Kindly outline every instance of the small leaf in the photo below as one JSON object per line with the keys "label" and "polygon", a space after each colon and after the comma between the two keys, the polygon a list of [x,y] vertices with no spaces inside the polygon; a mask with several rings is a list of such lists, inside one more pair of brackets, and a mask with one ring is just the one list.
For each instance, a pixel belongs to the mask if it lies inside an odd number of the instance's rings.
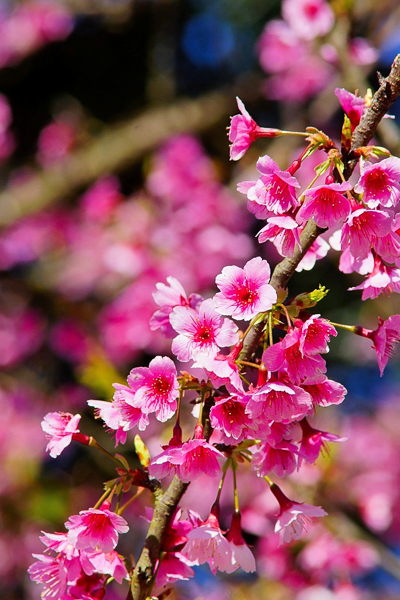
{"label": "small leaf", "polygon": [[148,449],[139,435],[135,435],[134,442],[135,451],[139,459],[141,466],[145,468],[149,467],[150,461],[150,454]]}
{"label": "small leaf", "polygon": [[295,305],[297,307],[301,310],[313,307],[319,302],[327,295],[329,291],[325,287],[320,285],[318,289],[311,291],[313,292],[299,294],[291,301],[291,305]]}

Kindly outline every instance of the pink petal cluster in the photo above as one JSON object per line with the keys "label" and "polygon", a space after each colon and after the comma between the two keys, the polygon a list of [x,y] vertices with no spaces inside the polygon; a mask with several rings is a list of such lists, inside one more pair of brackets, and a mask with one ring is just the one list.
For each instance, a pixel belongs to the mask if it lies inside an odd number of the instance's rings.
{"label": "pink petal cluster", "polygon": [[74,435],[79,433],[79,422],[81,418],[80,414],[73,415],[69,413],[59,412],[54,412],[46,414],[41,424],[42,429],[49,440],[46,449],[50,454],[51,457],[55,458],[60,455],[63,450],[71,443]]}
{"label": "pink petal cluster", "polygon": [[278,129],[263,128],[259,127],[249,114],[246,109],[242,101],[238,97],[236,98],[240,114],[231,117],[231,122],[228,133],[231,144],[230,149],[230,160],[238,160],[243,157],[243,156],[254,140],[260,137],[275,137],[281,133]]}
{"label": "pink petal cluster", "polygon": [[297,503],[287,498],[276,484],[272,484],[271,490],[280,504],[280,512],[275,525],[275,533],[279,534],[280,543],[289,542],[293,539],[295,540],[299,539],[310,523],[313,518],[326,516],[327,514],[322,508],[310,505]]}
{"label": "pink petal cluster", "polygon": [[117,546],[119,533],[125,533],[129,530],[129,526],[124,518],[109,510],[109,503],[104,502],[101,509],[88,508],[90,509],[82,511],[77,515],[72,515],[64,525],[68,531],[68,540],[76,548],[80,550],[99,550],[105,553],[111,552]]}
{"label": "pink petal cluster", "polygon": [[202,359],[206,359],[217,355],[221,347],[225,347],[233,345],[238,342],[237,326],[231,321],[227,319],[222,319],[216,309],[213,299],[209,299],[202,302],[199,306],[197,311],[189,307],[179,306],[174,308],[170,316],[170,321],[174,330],[179,334],[174,339],[172,343],[172,350],[179,360],[186,362],[192,359],[201,365]]}
{"label": "pink petal cluster", "polygon": [[151,476],[159,479],[169,475],[177,475],[183,482],[189,482],[205,474],[211,477],[216,477],[220,475],[221,471],[221,467],[218,459],[223,457],[224,455],[212,445],[201,438],[196,438],[177,446],[173,445],[166,447],[163,452],[153,458],[149,466],[149,472]]}
{"label": "pink petal cluster", "polygon": [[157,356],[149,363],[149,367],[138,367],[131,370],[128,376],[128,383],[132,391],[126,398],[126,402],[136,408],[140,409],[143,413],[147,415],[154,412],[156,417],[159,421],[164,422],[173,416],[177,407],[177,400],[179,393],[179,386],[176,368],[172,360],[168,357]]}
{"label": "pink petal cluster", "polygon": [[214,298],[216,309],[221,315],[229,315],[238,320],[250,320],[259,313],[269,311],[277,300],[277,294],[273,287],[269,284],[270,278],[270,268],[268,262],[260,257],[256,257],[247,262],[243,269],[235,266],[228,266],[223,268],[222,273],[216,277],[216,283],[220,291]]}

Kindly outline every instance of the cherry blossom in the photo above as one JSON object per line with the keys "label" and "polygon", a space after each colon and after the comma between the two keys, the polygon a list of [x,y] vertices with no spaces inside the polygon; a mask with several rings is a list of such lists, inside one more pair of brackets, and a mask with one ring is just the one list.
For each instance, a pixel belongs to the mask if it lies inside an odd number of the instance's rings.
{"label": "cherry blossom", "polygon": [[312,407],[312,401],[311,396],[300,387],[292,384],[286,381],[271,380],[259,388],[253,391],[247,404],[246,411],[252,419],[261,420],[263,424],[267,420],[285,423],[286,424],[303,417],[311,411]]}
{"label": "cherry blossom", "polygon": [[272,241],[281,256],[292,256],[295,250],[296,244],[301,248],[300,237],[300,231],[299,224],[289,215],[269,217],[266,225],[257,234],[259,243],[262,243],[268,240]]}
{"label": "cherry blossom", "polygon": [[223,432],[225,439],[225,443],[232,443],[236,444],[245,439],[254,432],[254,425],[252,425],[252,420],[246,412],[246,397],[239,395],[231,395],[216,400],[216,401],[210,412],[210,419],[212,427],[217,430]]}
{"label": "cherry blossom", "polygon": [[322,228],[329,228],[335,226],[337,223],[342,222],[348,217],[351,211],[351,203],[343,193],[351,189],[351,184],[347,182],[341,183],[329,183],[311,188],[303,192],[305,199],[300,209],[297,214],[296,218],[299,223],[303,223],[312,218],[317,225]]}
{"label": "cherry blossom", "polygon": [[249,114],[246,109],[242,101],[237,96],[236,100],[241,114],[231,117],[231,122],[228,133],[229,135],[229,141],[232,142],[230,149],[230,160],[238,160],[243,157],[243,156],[254,140],[260,137],[275,137],[281,133],[278,129],[263,128],[259,127]]}
{"label": "cherry blossom", "polygon": [[363,194],[363,201],[369,208],[374,209],[380,205],[386,208],[396,206],[400,199],[400,159],[396,157],[392,157],[381,160],[379,163],[373,164],[366,161],[361,162],[361,177],[355,187],[355,192]]}
{"label": "cherry blossom", "polygon": [[298,447],[287,441],[282,441],[273,446],[268,443],[264,443],[258,446],[253,455],[252,464],[260,477],[273,473],[279,477],[283,477],[289,475],[295,471],[297,467],[297,459]]}
{"label": "cherry blossom", "polygon": [[213,574],[216,574],[217,570],[225,572],[232,572],[232,567],[235,562],[233,548],[221,530],[219,524],[215,509],[201,525],[192,529],[188,534],[188,541],[181,552],[184,556],[197,565],[208,563]]}
{"label": "cherry blossom", "polygon": [[370,330],[362,328],[356,328],[355,333],[364,337],[370,338],[373,342],[373,347],[376,351],[378,364],[381,377],[389,359],[394,353],[395,345],[400,342],[400,314],[390,316],[386,321],[380,318],[378,328],[374,330]]}
{"label": "cherry blossom", "polygon": [[279,536],[281,545],[284,542],[289,543],[292,539],[296,540],[300,538],[303,532],[311,522],[313,518],[326,516],[328,514],[320,507],[295,502],[286,497],[277,484],[272,484],[271,490],[280,504],[280,512],[274,530]]}
{"label": "cherry blossom", "polygon": [[220,291],[214,298],[216,311],[224,315],[229,315],[238,320],[251,320],[256,314],[270,310],[277,300],[277,294],[273,287],[269,284],[271,271],[268,262],[260,257],[256,257],[247,262],[243,269],[235,266],[228,266],[223,268],[222,273],[216,277],[216,282]]}
{"label": "cherry blossom", "polygon": [[68,539],[74,544],[76,548],[82,550],[99,549],[103,552],[107,553],[112,551],[118,543],[118,539],[119,533],[126,533],[129,529],[127,522],[124,518],[109,510],[110,504],[105,501],[100,509],[88,508],[90,509],[82,511],[77,515],[71,516],[65,524],[66,529],[68,529]]}
{"label": "cherry blossom", "polygon": [[175,333],[171,326],[169,319],[169,315],[176,306],[189,306],[195,310],[204,299],[198,294],[192,294],[188,297],[183,287],[176,278],[170,276],[166,278],[167,284],[160,282],[156,284],[156,290],[153,294],[154,301],[160,307],[153,315],[150,320],[150,328],[153,330],[161,329],[162,333],[167,337],[174,337]]}
{"label": "cherry blossom", "polygon": [[157,356],[149,363],[149,367],[138,367],[131,370],[128,376],[128,383],[133,393],[126,396],[125,400],[127,404],[131,404],[133,407],[138,408],[145,414],[149,414],[155,412],[156,417],[159,421],[164,422],[173,416],[177,407],[177,399],[179,392],[179,386],[176,368],[172,360],[168,357]]}
{"label": "cherry blossom", "polygon": [[215,357],[218,353],[221,347],[230,346],[238,342],[237,327],[233,322],[228,319],[222,319],[216,309],[213,299],[209,299],[202,302],[197,311],[191,308],[181,306],[175,307],[170,316],[170,320],[173,327],[178,334],[174,339],[172,343],[172,350],[179,360],[186,362],[192,359],[201,365],[202,358]]}
{"label": "cherry blossom", "polygon": [[284,213],[293,208],[298,206],[295,189],[300,187],[300,185],[295,177],[288,171],[282,171],[274,160],[266,154],[257,161],[257,170],[261,173],[261,177],[250,185],[245,186],[239,185],[237,190],[242,191],[246,189],[248,200],[262,206],[266,211],[270,211],[277,214]]}
{"label": "cherry blossom", "polygon": [[341,437],[334,434],[316,429],[310,426],[306,418],[299,422],[302,429],[302,438],[299,453],[299,467],[303,459],[310,464],[314,463],[317,459],[321,451],[327,450],[326,442],[344,442],[348,438]]}
{"label": "cherry blossom", "polygon": [[82,415],[73,415],[69,413],[57,412],[47,413],[42,422],[41,426],[46,435],[49,440],[46,449],[49,453],[51,457],[55,458],[60,455],[63,450],[70,444],[73,438],[74,434],[79,434],[79,429],[78,425]]}
{"label": "cherry blossom", "polygon": [[334,14],[328,3],[324,0],[284,0],[282,7],[282,15],[293,31],[303,39],[310,40],[316,37],[325,35],[332,27],[334,23]]}
{"label": "cherry blossom", "polygon": [[256,571],[255,558],[245,541],[242,534],[241,521],[241,516],[240,512],[236,511],[233,514],[230,528],[226,535],[226,539],[230,542],[231,548],[233,552],[233,560],[232,571],[241,568],[246,572],[252,572]]}

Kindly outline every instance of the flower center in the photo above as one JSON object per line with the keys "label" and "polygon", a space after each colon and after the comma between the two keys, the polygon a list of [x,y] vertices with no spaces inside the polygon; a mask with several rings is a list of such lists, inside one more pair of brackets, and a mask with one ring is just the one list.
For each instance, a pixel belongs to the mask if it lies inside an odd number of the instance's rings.
{"label": "flower center", "polygon": [[165,378],[161,376],[157,376],[153,381],[151,386],[154,392],[158,395],[166,395],[170,390],[171,386],[169,381]]}
{"label": "flower center", "polygon": [[236,294],[237,301],[241,304],[252,304],[256,298],[257,296],[256,292],[244,286],[237,289]]}

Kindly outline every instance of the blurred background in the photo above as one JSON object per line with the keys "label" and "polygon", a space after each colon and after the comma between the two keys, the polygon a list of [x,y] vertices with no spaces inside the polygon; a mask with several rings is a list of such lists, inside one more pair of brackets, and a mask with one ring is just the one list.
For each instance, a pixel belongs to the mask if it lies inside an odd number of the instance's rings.
{"label": "blurred background", "polygon": [[[25,574],[33,552],[42,552],[39,531],[60,531],[67,517],[97,502],[103,481],[114,476],[112,466],[75,444],[55,461],[45,454],[46,440],[39,424],[45,412],[61,410],[84,415],[82,429],[110,446],[110,441],[86,404],[88,398],[111,399],[114,381],[124,383],[130,368],[146,364],[157,353],[169,354],[168,343],[147,324],[156,307],[152,298],[156,283],[171,275],[178,278],[188,293],[214,294],[215,276],[227,264],[241,265],[259,253],[274,265],[281,259],[272,246],[258,244],[254,236],[261,225],[247,212],[244,197],[236,192],[236,182],[255,178],[257,157],[267,152],[285,169],[302,149],[290,138],[256,142],[239,164],[230,162],[226,128],[239,96],[260,126],[299,130],[311,124],[339,139],[343,115],[333,89],[340,87],[362,94],[377,87],[377,70],[386,75],[400,47],[400,7],[397,0],[331,0],[326,25],[307,34],[299,17],[304,0],[238,0],[0,0],[0,372],[0,595],[3,600],[36,599],[41,591]],[[332,514],[326,523],[310,530],[307,541],[279,549],[271,534],[275,507],[261,484],[258,489],[243,476],[244,529],[258,559],[258,575],[214,578],[207,568],[199,569],[195,579],[176,587],[176,598],[269,598],[273,600],[359,600],[400,598],[400,551],[398,503],[400,499],[399,360],[390,362],[382,380],[368,341],[340,334],[331,346],[329,373],[349,389],[341,411],[330,409],[315,418],[320,425],[351,440],[294,478],[289,489],[306,501],[309,493]],[[338,253],[322,249],[315,267],[295,275],[290,284],[290,296],[324,285],[331,290],[318,309],[331,320],[375,328],[378,319],[400,311],[396,295],[361,304],[359,292],[347,292],[361,277],[338,272]],[[132,537],[125,542],[125,552],[137,553],[147,525],[140,519],[147,499],[131,508]],[[395,120],[383,122],[377,142],[398,154],[400,138]],[[145,441],[156,449],[163,432],[154,427]],[[196,488],[184,502],[199,510]],[[202,503],[211,502],[216,489],[203,489]],[[316,163],[299,176],[307,186]],[[127,591],[114,589],[107,598],[125,598]],[[398,103],[391,112],[400,115]]]}

